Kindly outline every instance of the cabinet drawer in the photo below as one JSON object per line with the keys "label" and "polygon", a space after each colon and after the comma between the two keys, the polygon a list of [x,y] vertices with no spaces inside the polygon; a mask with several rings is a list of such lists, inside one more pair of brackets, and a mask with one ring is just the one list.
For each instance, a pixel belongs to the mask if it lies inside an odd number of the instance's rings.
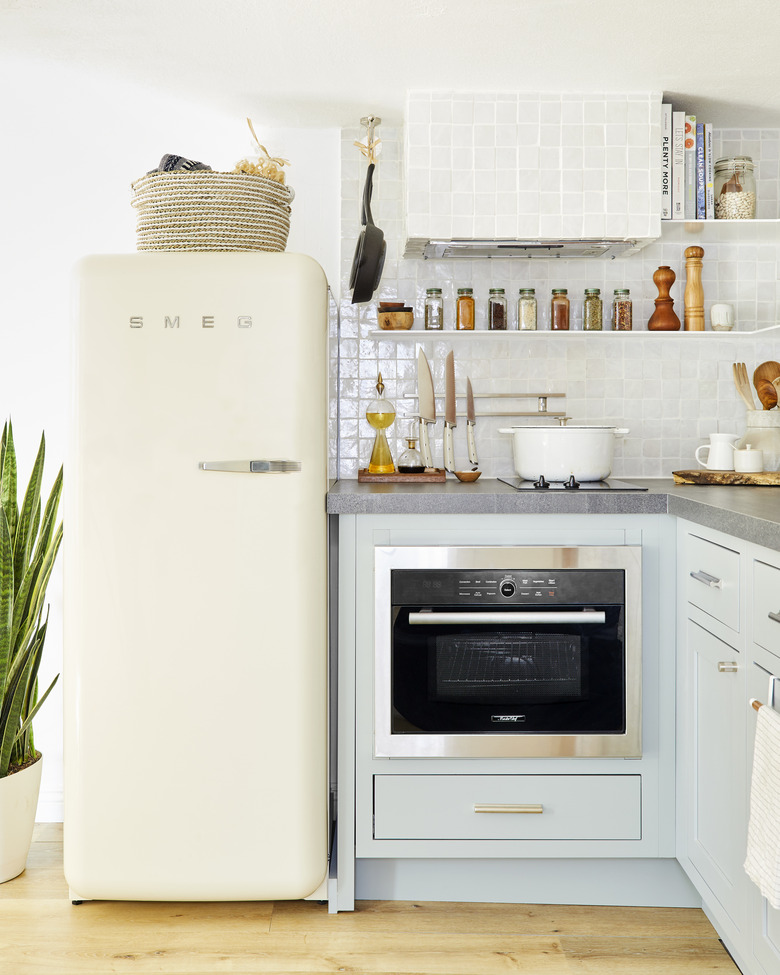
{"label": "cabinet drawer", "polygon": [[740,596],[739,587],[739,556],[737,552],[692,534],[687,537],[686,557],[687,597],[689,602],[735,631],[739,631]]}
{"label": "cabinet drawer", "polygon": [[510,839],[563,840],[641,839],[641,775],[541,775],[537,776],[443,775],[376,775],[374,779],[375,839],[506,840]]}
{"label": "cabinet drawer", "polygon": [[753,564],[753,641],[780,657],[780,569],[757,560]]}

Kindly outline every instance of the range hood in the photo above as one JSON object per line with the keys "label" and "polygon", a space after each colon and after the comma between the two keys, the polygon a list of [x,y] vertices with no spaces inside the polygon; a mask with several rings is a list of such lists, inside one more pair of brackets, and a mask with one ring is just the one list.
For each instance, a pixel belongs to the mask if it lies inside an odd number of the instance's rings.
{"label": "range hood", "polygon": [[613,259],[633,253],[661,236],[661,94],[652,92],[602,94],[510,92],[487,93],[410,91],[407,97],[405,128],[405,257],[421,259]]}
{"label": "range hood", "polygon": [[493,259],[500,258],[527,259],[560,259],[589,258],[614,259],[639,248],[640,243],[635,240],[562,239],[554,240],[524,240],[454,239],[450,240],[408,240],[403,257],[439,260],[444,259]]}

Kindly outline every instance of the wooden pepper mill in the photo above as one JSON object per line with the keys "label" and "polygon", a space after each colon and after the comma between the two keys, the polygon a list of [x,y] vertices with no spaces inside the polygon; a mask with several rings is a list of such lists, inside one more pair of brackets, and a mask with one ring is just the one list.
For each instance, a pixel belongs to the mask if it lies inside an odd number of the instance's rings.
{"label": "wooden pepper mill", "polygon": [[684,253],[686,260],[686,284],[684,294],[684,330],[689,331],[705,331],[703,286],[701,281],[702,259],[705,251],[699,246],[687,247]]}
{"label": "wooden pepper mill", "polygon": [[655,310],[648,321],[648,330],[675,331],[680,329],[681,323],[673,308],[674,300],[670,297],[669,292],[676,279],[676,273],[668,266],[661,266],[653,273],[653,280],[657,287],[659,293],[655,301]]}

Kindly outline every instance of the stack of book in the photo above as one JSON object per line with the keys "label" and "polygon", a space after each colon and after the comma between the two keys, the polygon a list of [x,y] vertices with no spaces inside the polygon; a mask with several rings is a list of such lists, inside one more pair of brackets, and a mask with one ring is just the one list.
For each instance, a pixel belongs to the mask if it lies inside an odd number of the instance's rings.
{"label": "stack of book", "polygon": [[673,110],[672,104],[662,104],[662,153],[661,164],[662,186],[662,219],[687,220],[714,219],[714,168],[713,127],[711,123],[699,121],[696,116]]}

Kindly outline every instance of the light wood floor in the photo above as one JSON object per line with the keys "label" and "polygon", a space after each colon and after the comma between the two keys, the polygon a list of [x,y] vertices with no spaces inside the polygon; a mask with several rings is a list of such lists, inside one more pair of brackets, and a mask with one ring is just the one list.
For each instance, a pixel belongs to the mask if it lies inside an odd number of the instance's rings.
{"label": "light wood floor", "polygon": [[37,827],[27,869],[19,878],[0,886],[0,974],[5,975],[86,975],[112,973],[232,973],[238,975],[341,972],[404,975],[488,975],[518,972],[535,975],[740,975],[702,912],[692,909],[612,908],[410,902],[359,902],[357,912],[328,916],[326,907],[310,902],[192,904],[91,902],[73,907],[63,878],[61,826],[43,823]]}

